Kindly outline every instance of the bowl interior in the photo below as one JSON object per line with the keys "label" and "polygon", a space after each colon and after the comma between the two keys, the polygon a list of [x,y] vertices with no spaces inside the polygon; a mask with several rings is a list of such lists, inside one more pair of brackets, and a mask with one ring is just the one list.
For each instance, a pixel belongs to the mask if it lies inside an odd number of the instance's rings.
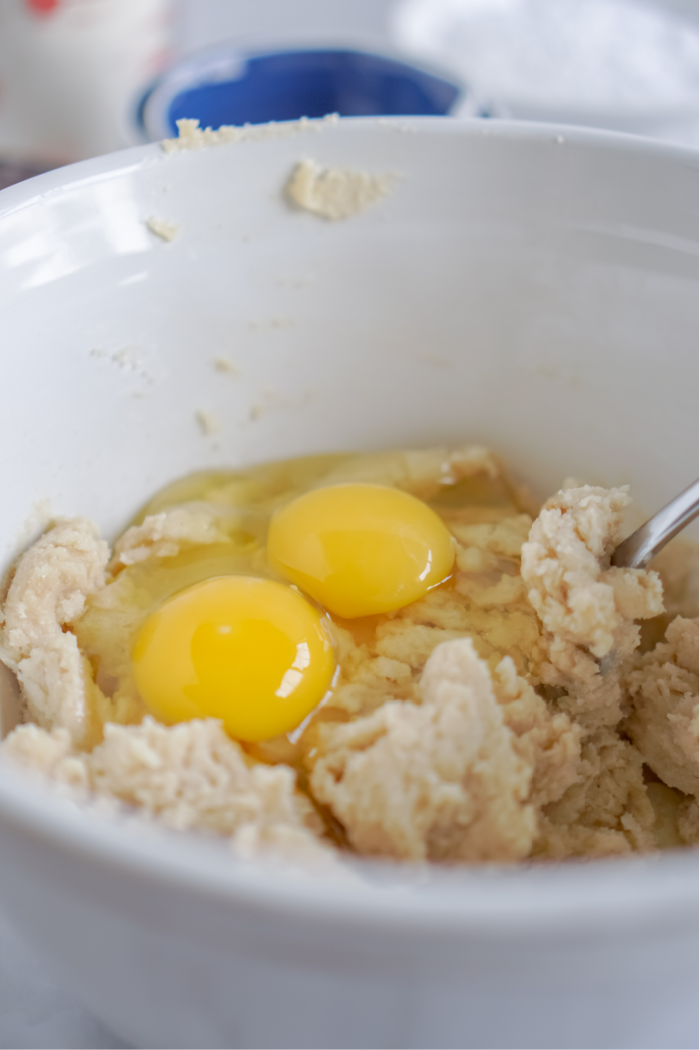
{"label": "bowl interior", "polygon": [[[323,451],[471,441],[493,447],[544,495],[569,475],[604,484],[630,484],[643,513],[652,510],[695,476],[695,172],[691,153],[603,134],[435,120],[397,123],[365,120],[280,126],[278,136],[167,156],[155,145],[88,162],[8,190],[0,213],[5,394],[2,417],[0,538],[7,561],[32,511],[91,515],[110,536],[158,486],[190,470]],[[288,206],[281,191],[294,165],[303,159],[400,176],[391,195],[349,221],[332,223]],[[172,244],[154,235],[145,224],[152,216],[178,225]],[[214,361],[230,358],[241,374],[217,372]]]}
{"label": "bowl interior", "polygon": [[[0,199],[4,399],[0,423],[0,544],[4,568],[51,514],[88,515],[112,538],[156,488],[189,471],[324,451],[474,442],[491,446],[544,497],[570,475],[595,484],[629,484],[643,514],[652,512],[696,476],[696,166],[690,152],[605,133],[441,120],[357,120],[283,125],[225,146],[166,154],[153,145],[52,172],[5,192]],[[282,190],[294,166],[302,159],[399,176],[390,195],[347,222],[330,223],[288,205]],[[174,241],[165,242],[147,228],[151,217],[178,225]],[[217,358],[229,360],[237,372],[216,369]]]}

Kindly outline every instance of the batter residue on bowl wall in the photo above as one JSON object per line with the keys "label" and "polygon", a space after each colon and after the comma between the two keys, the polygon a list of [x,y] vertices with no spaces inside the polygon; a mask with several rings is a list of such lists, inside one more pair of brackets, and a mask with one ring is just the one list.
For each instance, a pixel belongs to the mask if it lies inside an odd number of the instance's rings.
{"label": "batter residue on bowl wall", "polygon": [[[110,551],[93,524],[81,519],[59,522],[23,555],[8,585],[1,614],[0,655],[20,680],[25,719],[2,743],[3,758],[61,782],[85,799],[110,798],[177,828],[207,830],[229,838],[239,854],[269,847],[302,856],[327,858],[344,852],[404,860],[474,863],[611,855],[697,841],[698,628],[691,545],[665,551],[658,572],[610,568],[609,556],[621,537],[621,514],[630,500],[625,489],[564,487],[537,514],[494,456],[479,447],[317,457],[239,471],[201,474],[178,482],[156,496]],[[214,718],[194,718],[169,725],[153,718],[135,683],[134,645],[153,611],[205,580],[235,576],[282,580],[265,552],[270,518],[303,494],[335,486],[367,483],[407,492],[431,508],[452,536],[454,567],[447,579],[401,607],[348,619],[327,611],[337,667],[330,689],[296,729],[267,739],[234,740]]]}

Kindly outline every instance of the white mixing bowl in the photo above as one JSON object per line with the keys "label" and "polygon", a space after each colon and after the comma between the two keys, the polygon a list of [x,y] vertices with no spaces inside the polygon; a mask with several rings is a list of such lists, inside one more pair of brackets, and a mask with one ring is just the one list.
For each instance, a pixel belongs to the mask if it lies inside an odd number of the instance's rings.
{"label": "white mixing bowl", "polygon": [[[695,477],[696,163],[690,152],[607,134],[546,127],[430,120],[356,120],[171,156],[150,145],[38,177],[0,194],[3,412],[0,417],[0,539],[5,563],[36,532],[45,499],[56,513],[91,516],[112,537],[156,488],[186,471],[319,451],[475,441],[494,447],[545,495],[568,474],[604,484],[629,483],[643,513],[652,511]],[[144,834],[89,813],[0,769],[0,871],[5,905],[83,1003],[127,1041],[150,1047],[684,1047],[694,1045],[696,864],[691,853],[526,869],[372,872],[352,884],[236,861],[226,851],[187,836]],[[280,192],[293,165],[304,159],[402,175],[390,196],[346,223],[330,223],[288,207]],[[150,216],[179,225],[171,244],[146,229]],[[213,369],[215,357],[229,357],[242,369],[239,378]],[[197,412],[219,419],[219,433],[203,434]]]}

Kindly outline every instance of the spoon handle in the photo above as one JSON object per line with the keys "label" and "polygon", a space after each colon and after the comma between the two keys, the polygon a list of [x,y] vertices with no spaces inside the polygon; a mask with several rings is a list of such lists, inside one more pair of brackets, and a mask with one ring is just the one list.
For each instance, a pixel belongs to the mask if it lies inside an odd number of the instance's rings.
{"label": "spoon handle", "polygon": [[618,567],[645,568],[654,556],[679,532],[698,515],[698,482],[697,480],[615,548],[611,560],[611,564]]}

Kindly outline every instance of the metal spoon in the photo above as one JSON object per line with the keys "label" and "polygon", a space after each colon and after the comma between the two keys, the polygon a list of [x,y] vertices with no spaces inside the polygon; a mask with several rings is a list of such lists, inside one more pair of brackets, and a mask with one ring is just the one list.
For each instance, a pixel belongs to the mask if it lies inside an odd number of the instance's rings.
{"label": "metal spoon", "polygon": [[610,564],[617,567],[645,568],[655,555],[688,524],[698,516],[698,482],[697,480],[614,549]]}

